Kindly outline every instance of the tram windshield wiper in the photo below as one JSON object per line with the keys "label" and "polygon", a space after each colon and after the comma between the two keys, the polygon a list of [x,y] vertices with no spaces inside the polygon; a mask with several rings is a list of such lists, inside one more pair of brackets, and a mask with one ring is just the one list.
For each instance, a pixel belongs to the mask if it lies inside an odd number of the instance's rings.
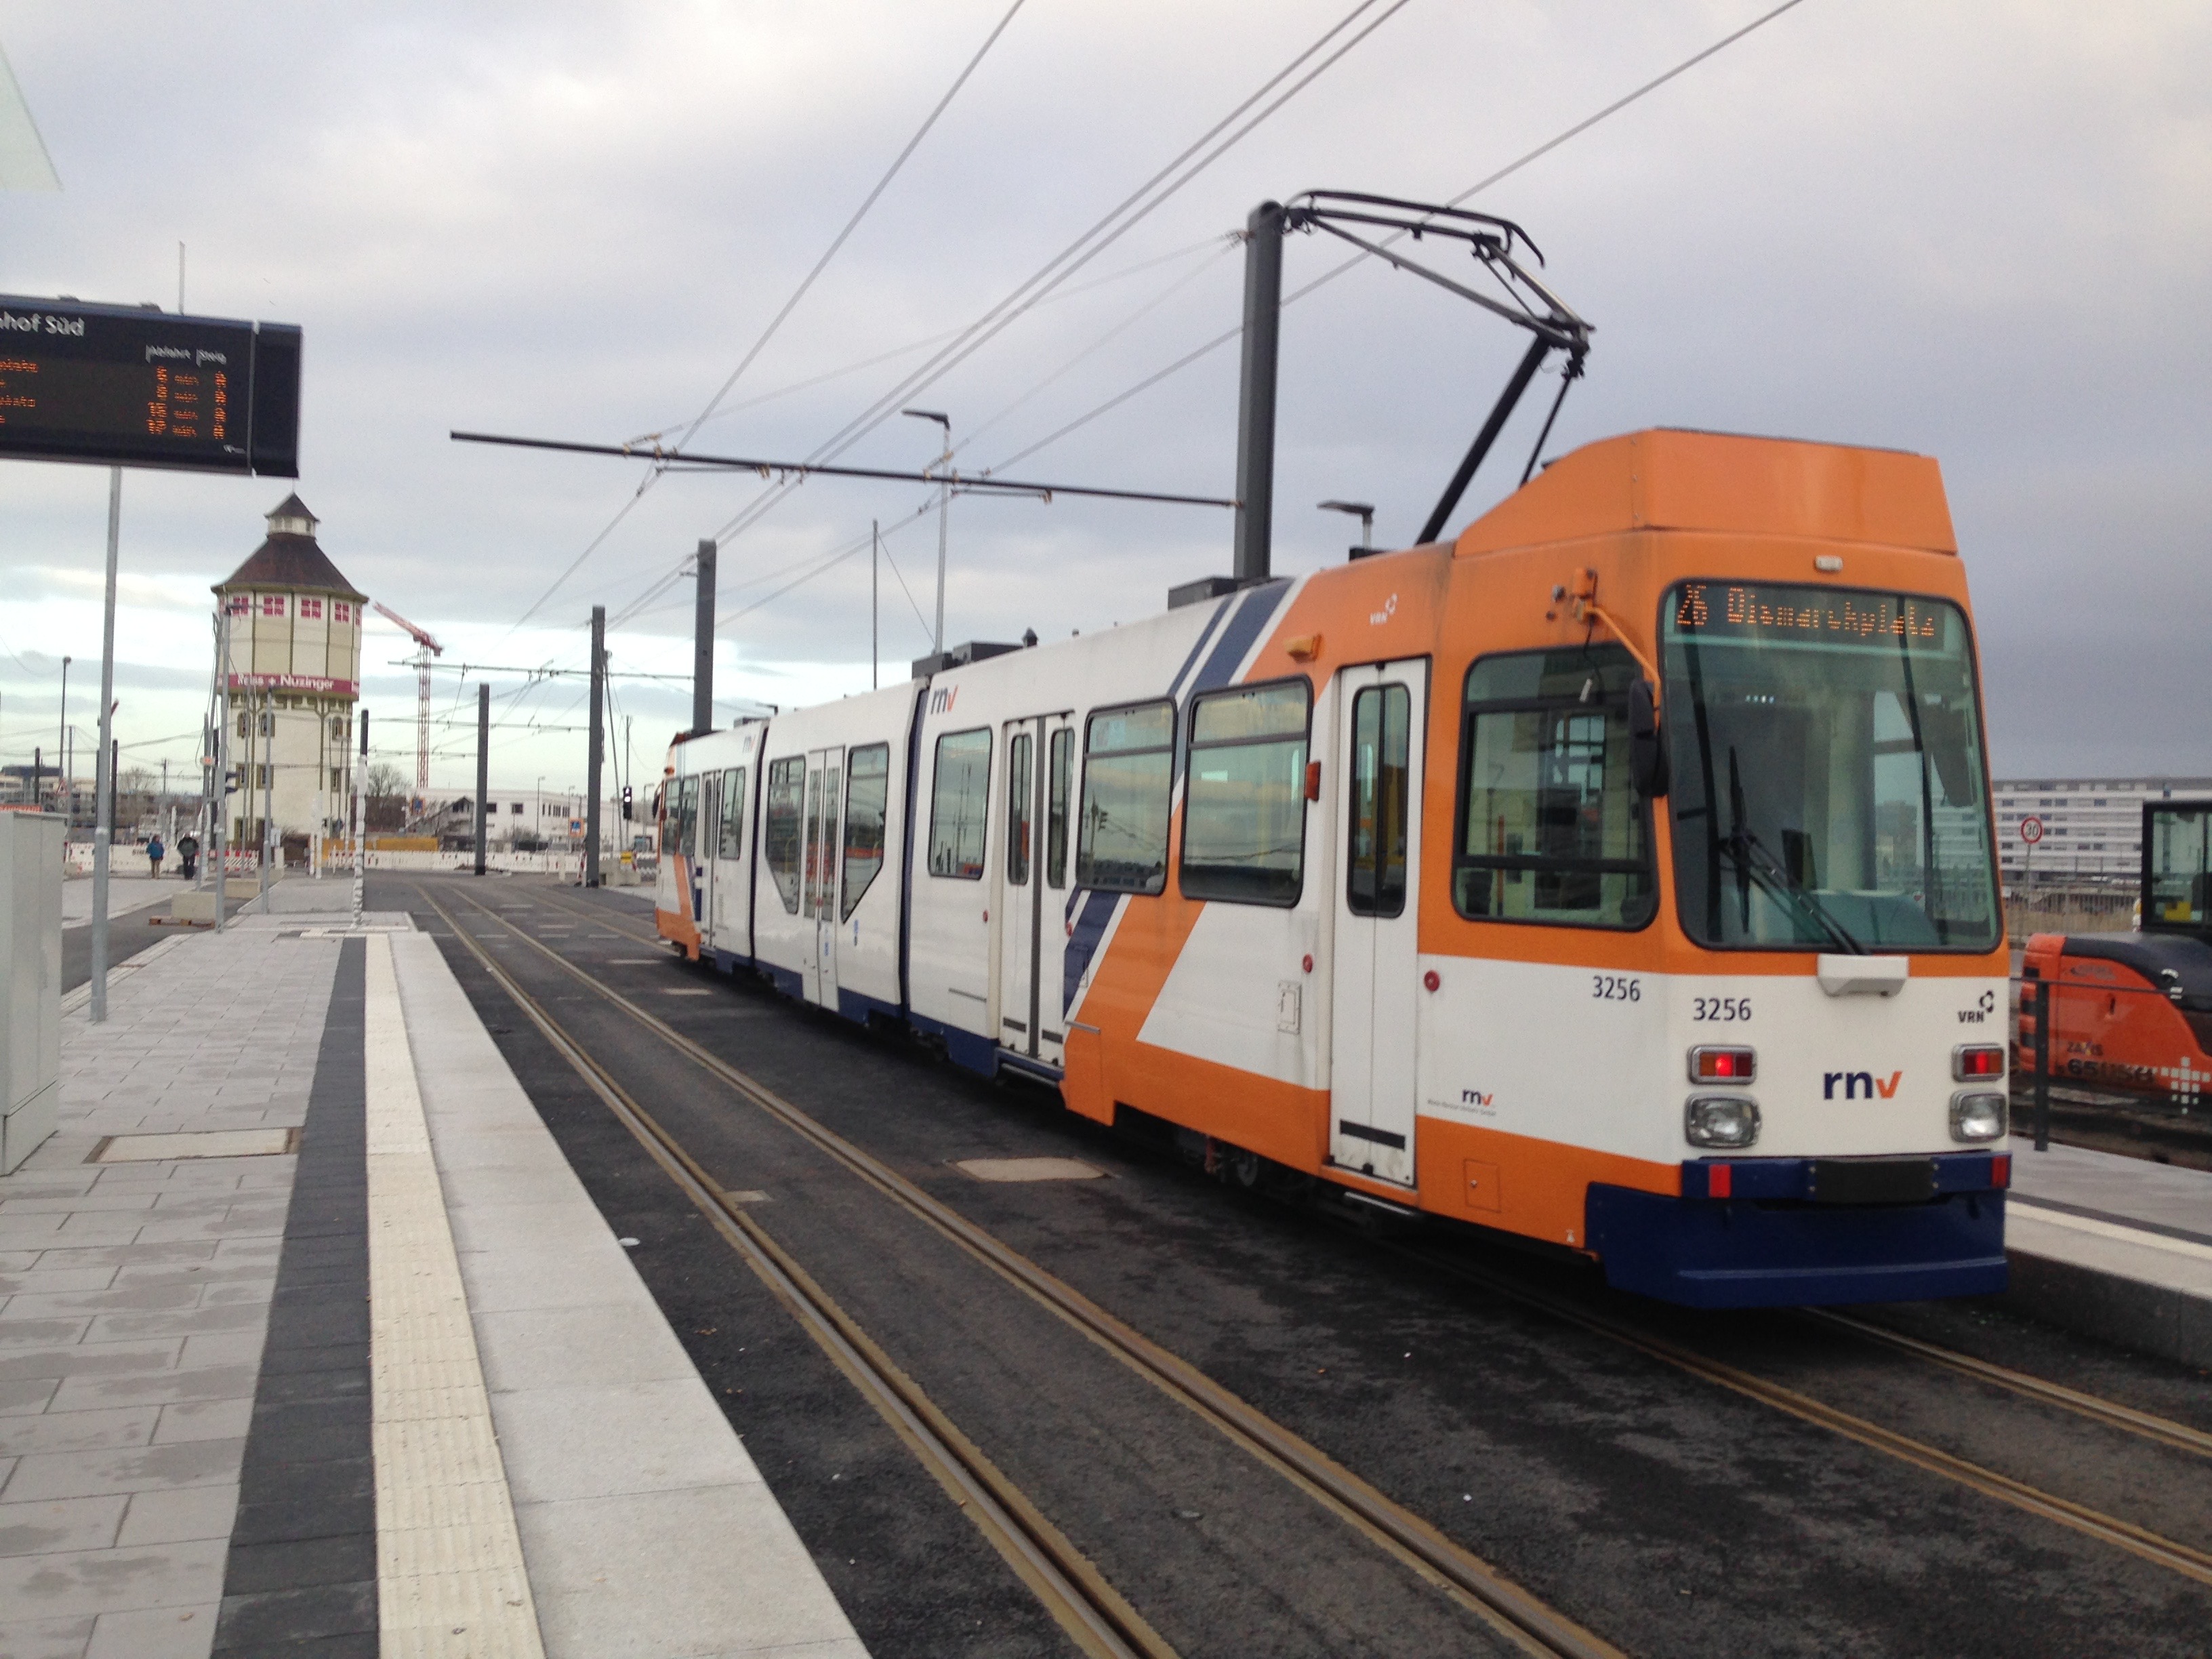
{"label": "tram windshield wiper", "polygon": [[1745,799],[1740,779],[1735,748],[1729,749],[1730,833],[1724,838],[1714,836],[1714,845],[1729,856],[1744,886],[1744,904],[1748,910],[1748,886],[1753,884],[1803,918],[1849,954],[1867,955],[1867,948],[1835,918],[1814,892],[1772,854],[1745,823]]}

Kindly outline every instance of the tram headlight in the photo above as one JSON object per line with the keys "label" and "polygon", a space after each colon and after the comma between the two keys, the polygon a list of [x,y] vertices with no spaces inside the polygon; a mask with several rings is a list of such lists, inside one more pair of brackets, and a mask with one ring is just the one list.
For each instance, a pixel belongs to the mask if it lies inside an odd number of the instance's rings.
{"label": "tram headlight", "polygon": [[1964,1143],[1990,1142],[2002,1138],[2007,1131],[2008,1098],[2002,1093],[1974,1091],[1954,1094],[1950,1103],[1950,1132],[1954,1139]]}
{"label": "tram headlight", "polygon": [[1740,1150],[1753,1146],[1760,1127],[1760,1114],[1755,1101],[1743,1095],[1702,1095],[1691,1097],[1686,1105],[1685,1135],[1690,1145],[1705,1148]]}

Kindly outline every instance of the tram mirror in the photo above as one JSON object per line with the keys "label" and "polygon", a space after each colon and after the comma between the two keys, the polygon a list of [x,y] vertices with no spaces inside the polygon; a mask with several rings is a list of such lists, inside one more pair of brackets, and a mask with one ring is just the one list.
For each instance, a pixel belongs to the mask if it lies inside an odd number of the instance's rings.
{"label": "tram mirror", "polygon": [[1663,797],[1668,790],[1667,753],[1658,726],[1655,687],[1649,679],[1639,678],[1631,684],[1628,695],[1629,760],[1631,781],[1638,795],[1648,799]]}

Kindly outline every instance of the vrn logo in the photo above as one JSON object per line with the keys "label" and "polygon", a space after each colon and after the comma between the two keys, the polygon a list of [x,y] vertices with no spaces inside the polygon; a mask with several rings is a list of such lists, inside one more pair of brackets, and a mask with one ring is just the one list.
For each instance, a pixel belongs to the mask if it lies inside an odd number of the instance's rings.
{"label": "vrn logo", "polygon": [[1894,1097],[1901,1080],[1902,1071],[1893,1072],[1886,1079],[1877,1079],[1867,1071],[1853,1072],[1831,1072],[1824,1074],[1824,1099],[1832,1100],[1838,1098],[1838,1087],[1841,1084],[1844,1099],[1874,1098],[1891,1099]]}
{"label": "vrn logo", "polygon": [[957,699],[958,686],[948,688],[937,688],[931,692],[928,711],[932,715],[951,712]]}

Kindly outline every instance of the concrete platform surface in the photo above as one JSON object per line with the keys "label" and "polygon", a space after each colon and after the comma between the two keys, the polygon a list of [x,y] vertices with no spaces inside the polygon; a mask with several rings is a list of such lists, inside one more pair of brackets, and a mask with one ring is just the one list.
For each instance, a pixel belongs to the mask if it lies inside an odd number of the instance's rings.
{"label": "concrete platform surface", "polygon": [[2058,1144],[2038,1153],[2027,1138],[2014,1139],[2013,1188],[2007,1212],[2007,1241],[2014,1283],[2009,1298],[2024,1310],[2132,1347],[2196,1365],[2212,1365],[2212,1174]]}
{"label": "concrete platform surface", "polygon": [[[166,939],[111,978],[108,1021],[88,1025],[82,1002],[64,1017],[62,1129],[0,1187],[0,1654],[161,1659],[216,1653],[861,1656],[861,1643],[622,1248],[588,1199],[429,939],[398,914],[348,927],[349,881],[290,879],[272,914]],[[246,1130],[300,1129],[299,1152],[86,1162],[107,1136],[172,1135],[148,1150],[233,1151]]]}

